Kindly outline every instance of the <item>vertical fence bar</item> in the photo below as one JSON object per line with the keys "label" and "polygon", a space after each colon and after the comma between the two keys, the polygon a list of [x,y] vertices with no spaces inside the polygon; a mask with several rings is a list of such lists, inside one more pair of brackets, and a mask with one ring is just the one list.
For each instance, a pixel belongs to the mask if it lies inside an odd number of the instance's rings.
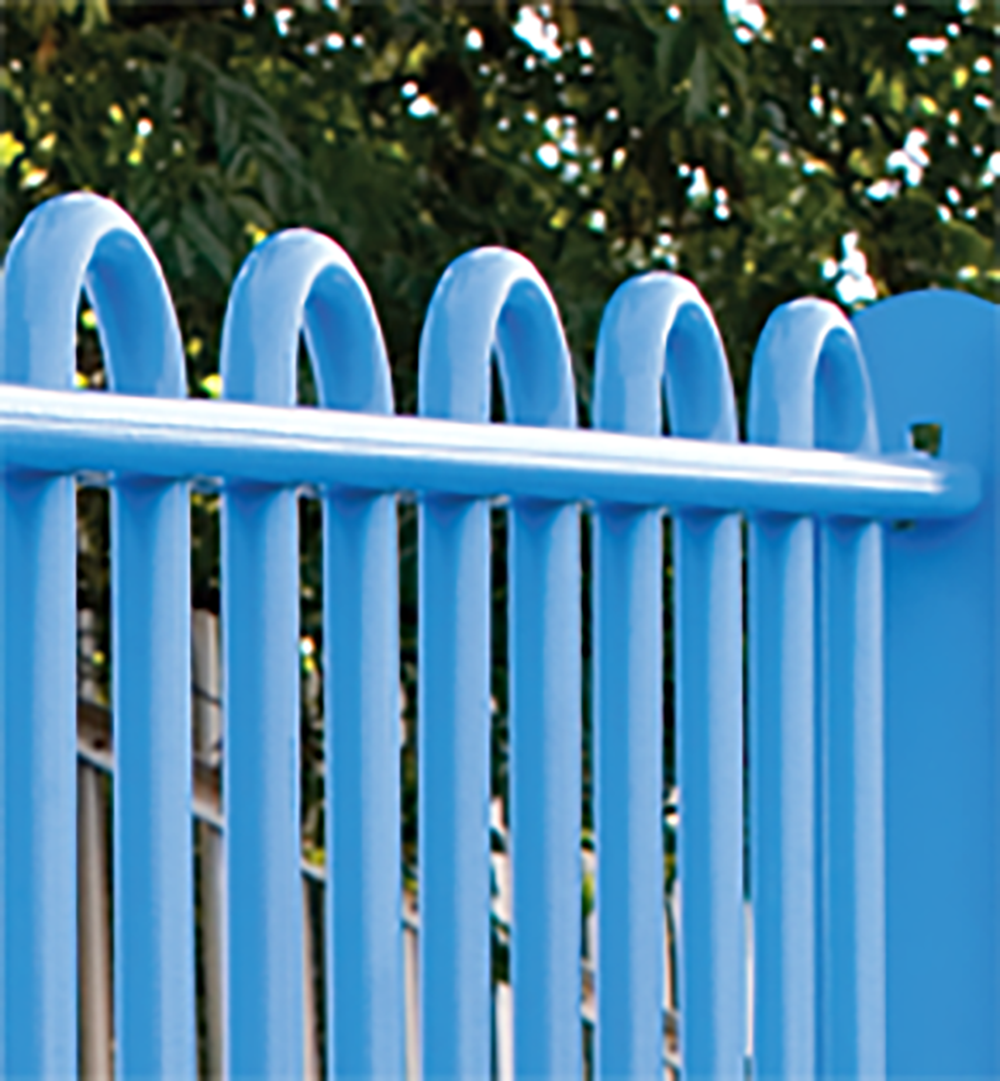
{"label": "vertical fence bar", "polygon": [[[810,612],[784,613],[788,596],[813,597],[808,582],[811,539],[800,524],[782,539],[760,522],[755,527],[756,612],[772,623],[773,635],[763,635],[756,654],[762,769],[785,767],[785,782],[792,790],[780,808],[769,802],[765,776],[754,802],[762,854],[760,906],[755,921],[759,1053],[783,1053],[785,1069],[805,1069],[811,1033],[818,1075],[881,1077],[885,1070],[885,872],[883,799],[881,526],[835,521],[820,525],[814,576],[818,584],[817,680],[811,692],[804,677],[809,661],[803,642]],[[756,350],[751,398],[751,436],[760,442],[876,454],[878,439],[868,375],[852,328],[833,304],[807,299],[783,306],[769,319]],[[809,887],[801,806],[813,806],[819,847],[811,864],[820,889]],[[767,709],[789,716],[785,733],[768,731]],[[815,905],[811,934],[817,954],[805,955],[800,946],[809,941],[809,905]],[[801,1003],[813,980],[814,1021],[806,1016]],[[775,942],[773,920],[785,916],[786,938]],[[778,889],[785,891],[780,914],[769,903]],[[812,743],[819,762],[807,763],[805,743]],[[819,792],[808,800],[814,777],[819,779]],[[793,731],[792,707],[800,714]],[[810,731],[818,723],[818,746]],[[818,977],[809,973],[818,958]],[[775,646],[787,652],[776,658]]]}
{"label": "vertical fence bar", "polygon": [[[680,786],[679,868],[683,900],[679,949],[682,1055],[685,1077],[743,1077],[744,979],[742,890],[742,603],[739,524],[736,517],[679,512],[674,521],[675,663],[678,771]],[[598,751],[599,959],[598,1069],[600,1077],[660,1076],[663,1051],[663,889],[660,643],[660,541],[654,515],[634,516],[627,529],[606,511],[598,517],[595,595],[597,599],[595,721]],[[662,383],[666,390],[672,430],[676,435],[731,441],[737,438],[735,406],[725,355],[711,314],[694,286],[672,275],[658,273],[631,280],[618,290],[605,313],[598,348],[595,413],[598,426],[656,436],[662,430]],[[627,918],[634,924],[626,939],[620,925]]]}
{"label": "vertical fence bar", "polygon": [[[661,513],[606,506],[593,517],[593,653],[594,806],[597,841],[597,935],[595,1076],[601,1079],[662,1076],[664,891],[662,814],[663,764],[663,562]],[[670,309],[665,277],[646,276],[619,289],[608,304],[600,330],[596,360],[594,418],[595,427],[658,437],[662,431],[663,365]]]}
{"label": "vertical fence bar", "polygon": [[[815,678],[814,529],[812,521],[763,515],[749,524],[750,767],[754,969],[754,1064],[763,1076],[811,1076],[816,1066],[816,905]],[[751,428],[751,439],[760,435]]]}
{"label": "vertical fence bar", "polygon": [[111,493],[112,553],[113,710],[116,769],[114,774],[116,1033],[116,1072],[119,1077],[191,1075],[196,1063],[192,833],[190,815],[192,788],[190,704],[190,564],[188,485],[119,481]]}
{"label": "vertical fence bar", "polygon": [[[73,651],[68,630],[75,610],[73,484],[36,478],[8,486],[8,511],[4,531],[8,573],[7,608],[24,622],[16,636],[6,635],[6,798],[20,808],[15,830],[8,817],[5,857],[8,905],[17,881],[18,900],[7,912],[6,1071],[13,1074],[66,1075],[76,1070],[75,885],[75,804]],[[129,799],[134,761],[155,744],[164,754],[152,789],[148,769],[138,778],[147,784],[131,828],[149,827],[141,848],[155,847],[152,857],[126,843],[118,855],[115,884],[128,883],[134,858],[147,869],[158,903],[134,912],[129,891],[116,903],[118,995],[117,1069],[129,1071],[131,1048],[156,1070],[193,1070],[193,957],[189,948],[191,923],[189,802],[190,766],[187,720],[187,535],[182,513],[156,509],[143,539],[165,565],[157,569],[128,545],[150,522],[142,522],[115,537],[126,553],[116,561],[116,722],[120,725],[117,818]],[[85,286],[98,318],[98,327],[113,389],[128,393],[184,395],[182,344],[166,286],[152,250],[133,221],[115,204],[90,194],[52,199],[26,219],[8,254],[5,378],[38,386],[70,387],[74,365],[76,320],[81,288]],[[164,618],[165,646],[155,658],[150,645],[152,620]],[[171,615],[180,607],[185,613],[180,644]],[[179,712],[172,715],[171,683],[181,686]],[[122,580],[136,591],[122,607]],[[150,681],[166,700],[150,702]],[[141,966],[142,981],[132,982],[133,964]],[[176,829],[170,819],[180,810],[183,819]],[[118,566],[134,563],[121,579]]]}
{"label": "vertical fence bar", "polygon": [[[418,638],[419,960],[423,1073],[425,1077],[456,1076],[485,1079],[490,1073],[490,977],[489,782],[490,606],[489,602],[490,524],[486,502],[430,498],[422,500],[418,513]],[[454,417],[448,326],[433,354],[432,318],[438,309],[439,284],[423,329],[420,359],[420,413]],[[473,420],[485,419],[487,395],[480,391],[470,411]],[[443,370],[432,380],[427,370],[432,361]]]}
{"label": "vertical fence bar", "polygon": [[[489,988],[489,517],[484,502],[426,499],[421,508],[420,722],[421,968],[423,981],[424,1069],[428,1075],[486,1076],[489,1072],[490,993]],[[515,1073],[520,1076],[576,1074],[581,1060],[579,945],[580,941],[579,776],[573,766],[580,758],[579,674],[578,527],[576,512],[524,510],[512,511],[512,571],[526,580],[512,587],[512,633],[511,763],[513,916],[512,969]],[[429,308],[421,342],[420,401],[422,415],[482,422],[490,417],[490,358],[497,355],[508,418],[517,423],[575,425],[575,398],[567,348],[552,297],[532,264],[503,249],[481,249],[457,259],[443,276]],[[558,687],[539,667],[540,630],[550,636],[544,647],[568,685]],[[555,598],[561,616],[538,619],[537,612]],[[546,601],[533,612],[536,595]]]}
{"label": "vertical fence bar", "polygon": [[511,510],[509,551],[511,767],[513,918],[514,1061],[517,1077],[579,1077],[582,1052],[580,1011],[581,885],[581,711],[579,514],[576,508],[519,502]]}
{"label": "vertical fence bar", "polygon": [[743,918],[742,681],[742,613],[739,521],[735,516],[691,515],[674,518],[675,632],[678,779],[681,795],[679,846],[679,873],[682,891],[681,966],[681,1054],[686,1078],[742,1078],[745,1039]]}
{"label": "vertical fence bar", "polygon": [[[298,521],[296,492],[271,487],[230,485],[223,494],[221,522],[221,560],[224,714],[223,786],[226,820],[228,1041],[225,1056],[233,1076],[302,1076],[304,1063],[303,1014],[303,945],[300,838]],[[269,296],[254,269],[274,246],[274,239],[252,252],[233,285],[224,325],[220,367],[226,399],[293,405],[301,308],[292,307],[272,282]]]}
{"label": "vertical fence bar", "polygon": [[[329,1076],[399,1076],[404,1068],[401,911],[397,573],[395,504],[392,497],[333,490],[324,499],[324,618],[326,693],[327,885],[327,1055]],[[337,409],[391,413],[391,385],[384,345],[367,289],[346,254],[329,239],[306,230],[288,230],[253,251],[234,285],[224,336],[224,384],[227,397],[284,404],[293,402],[300,330],[305,332],[322,404]],[[297,610],[293,632],[290,612],[282,641],[297,639]],[[297,864],[298,806],[296,792],[294,830]],[[287,821],[287,842],[293,835],[293,822]]]}
{"label": "vertical fence bar", "polygon": [[[118,1077],[191,1074],[196,1066],[193,854],[190,815],[192,789],[191,762],[190,541],[188,485],[119,476],[111,492],[113,715],[116,769],[114,778],[115,898],[115,1063]],[[181,337],[165,282],[147,243],[133,227],[106,236],[97,246],[86,275],[87,292],[94,307],[105,355],[110,391],[184,398],[186,383]]]}
{"label": "vertical fence bar", "polygon": [[420,824],[419,831],[419,864],[420,958],[423,1076],[488,1078],[490,1038],[489,869],[488,822],[489,776],[489,509],[485,502],[425,500],[419,510],[419,586],[420,590],[418,703]]}
{"label": "vertical fence bar", "polygon": [[402,1076],[405,1065],[401,916],[399,663],[396,507],[394,497],[346,493],[328,496],[324,502],[325,555],[324,559],[327,803],[326,833],[331,887],[328,891],[328,959],[331,975],[330,1043],[337,1076]]}
{"label": "vertical fence bar", "polygon": [[301,1077],[303,1060],[299,780],[298,538],[296,496],[293,491],[230,486],[224,494],[222,513],[222,611],[225,730],[224,778],[228,908],[229,1067],[235,1076]]}
{"label": "vertical fence bar", "polygon": [[663,1050],[662,1023],[663,949],[656,946],[663,936],[662,735],[662,599],[663,595],[662,526],[660,513],[602,507],[594,517],[594,667],[595,805],[598,839],[598,981],[597,1076],[603,1078],[659,1077]]}
{"label": "vertical fence bar", "polygon": [[[4,1076],[71,1075],[77,1068],[76,950],[75,497],[73,480],[10,473],[2,460],[4,471],[0,523],[3,610],[0,634],[3,768],[2,910],[3,918],[0,1069]],[[75,234],[60,236],[50,208],[30,214],[13,240],[6,258],[4,348],[0,361],[0,379],[61,390],[72,386],[76,310],[88,248]]]}
{"label": "vertical fence bar", "polygon": [[[6,804],[4,845],[5,901],[4,1076],[69,1076],[77,1070],[76,919],[75,575],[74,488],[72,480],[19,477],[5,476],[3,518],[4,676],[3,693],[5,730],[3,796]],[[8,288],[12,286],[13,270],[8,264]]]}
{"label": "vertical fence bar", "polygon": [[831,523],[822,526],[820,547],[822,626],[822,824],[824,833],[823,962],[823,1076],[879,1078],[886,1074],[885,897],[883,706],[882,528],[879,524]]}

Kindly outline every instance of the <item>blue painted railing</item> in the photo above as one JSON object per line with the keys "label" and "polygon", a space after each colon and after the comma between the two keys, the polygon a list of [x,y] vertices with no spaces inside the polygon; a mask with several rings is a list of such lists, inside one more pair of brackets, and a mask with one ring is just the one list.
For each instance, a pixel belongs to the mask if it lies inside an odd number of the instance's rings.
{"label": "blue painted railing", "polygon": [[[598,920],[596,1066],[600,1078],[661,1076],[663,1048],[662,513],[672,514],[679,830],[681,1051],[685,1078],[743,1078],[745,1065],[744,754],[749,758],[755,1077],[997,1076],[1000,1072],[1000,727],[997,309],[969,296],[932,291],[878,303],[850,322],[830,303],[804,299],[777,310],[760,337],[750,389],[748,443],[742,443],[723,346],[710,311],[691,282],[660,272],[627,281],[608,303],[597,347],[593,432],[578,429],[569,352],[551,293],[529,261],[499,248],[468,253],[446,270],[429,308],[420,347],[420,418],[394,416],[387,355],[365,282],[336,243],[303,229],[280,233],[253,250],[233,286],[221,344],[224,402],[186,401],[182,342],[165,282],[148,242],[122,209],[92,194],[48,201],[23,223],[6,256],[0,398],[0,673],[2,705],[0,1072],[9,1077],[63,1077],[76,1073],[75,479],[83,469],[112,476],[115,1056],[118,1076],[189,1077],[197,1073],[191,814],[189,484],[193,477],[221,482],[229,1070],[233,1076],[302,1077],[297,488],[310,484],[323,498],[328,869],[325,923],[329,1076],[403,1075],[396,492],[419,493],[419,873],[423,1071],[429,1078],[490,1076],[489,500],[509,501],[512,938],[515,1073],[521,1077],[580,1077],[581,703],[580,504],[593,514],[593,700]],[[75,329],[81,288],[95,310],[112,394],[74,393]],[[322,410],[294,410],[299,332],[311,355]],[[912,451],[911,427],[929,421],[942,427],[939,459]],[[489,425],[490,361],[496,357],[509,425]],[[748,523],[746,662],[744,656],[741,514]]]}

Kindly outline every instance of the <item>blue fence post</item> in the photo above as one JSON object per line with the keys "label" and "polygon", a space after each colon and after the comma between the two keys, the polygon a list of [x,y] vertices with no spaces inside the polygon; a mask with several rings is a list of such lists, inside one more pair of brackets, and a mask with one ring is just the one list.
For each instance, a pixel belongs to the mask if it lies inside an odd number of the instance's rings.
{"label": "blue fence post", "polygon": [[[577,508],[544,502],[517,502],[510,511],[510,595],[511,833],[513,889],[512,972],[515,1073],[519,1076],[573,1076],[581,1062],[580,979],[580,653],[579,528]],[[483,502],[425,499],[421,506],[420,781],[421,966],[423,975],[424,1069],[428,1076],[489,1076],[489,518]],[[489,420],[490,357],[497,355],[508,418],[516,424],[575,426],[575,396],[568,351],[552,296],[531,263],[502,249],[482,249],[463,256],[446,271],[431,303],[421,343],[420,394],[422,415],[482,422]]]}
{"label": "blue fence post", "polygon": [[983,499],[973,514],[950,521],[906,523],[884,530],[885,605],[886,1039],[889,1076],[977,1078],[1000,1076],[1000,927],[1000,759],[997,754],[1000,725],[1000,525],[997,478],[1000,474],[1000,391],[997,344],[1000,339],[1000,309],[980,298],[938,290],[900,296],[878,303],[854,318],[854,324],[868,363],[885,454],[912,453],[912,425],[935,424],[942,461],[971,463],[983,478]]}
{"label": "blue fence post", "polygon": [[[881,525],[837,518],[819,525],[818,570],[813,572],[812,532],[806,521],[764,520],[754,525],[752,553],[753,609],[754,850],[755,962],[759,990],[755,1050],[763,1071],[816,1071],[822,1076],[883,1076],[885,1071],[885,984]],[[878,438],[868,373],[854,332],[838,308],[826,302],[807,299],[786,304],[771,316],[757,347],[751,393],[750,435],[757,442],[877,454]],[[815,572],[820,589],[814,598],[811,579]]]}
{"label": "blue fence post", "polygon": [[[117,762],[115,824],[117,1074],[184,1073],[194,1069],[193,897],[188,812],[190,797],[188,511],[184,484],[156,483],[139,490],[120,477],[113,493],[114,713]],[[17,883],[18,900],[8,897],[6,1071],[15,1074],[64,1074],[76,1070],[75,873],[75,553],[73,480],[38,477],[9,483],[5,533],[9,577],[5,611],[16,615],[18,593],[27,604],[18,633],[5,641],[24,655],[7,659],[7,799],[20,805],[6,853],[7,884]],[[180,337],[167,289],[152,251],[133,221],[116,205],[94,195],[77,195],[51,200],[27,219],[8,255],[7,285],[11,299],[4,378],[43,386],[72,387],[77,310],[82,287],[95,307],[112,388],[133,393],[184,396],[185,382]]]}
{"label": "blue fence post", "polygon": [[[595,517],[595,802],[597,817],[599,925],[597,1067],[600,1078],[660,1076],[663,1056],[663,938],[662,547],[660,513],[603,505]],[[682,1057],[690,1076],[736,1077],[741,1075],[743,1047],[742,863],[741,600],[738,523],[730,516],[706,516],[702,521],[679,512],[675,525],[677,637],[678,767],[681,783],[681,875],[684,891],[681,940]],[[658,437],[663,428],[662,401],[666,389],[674,435],[731,440],[737,437],[734,401],[722,346],[708,308],[692,284],[673,275],[655,272],[625,283],[608,303],[598,343],[595,386],[595,425],[605,429]]]}

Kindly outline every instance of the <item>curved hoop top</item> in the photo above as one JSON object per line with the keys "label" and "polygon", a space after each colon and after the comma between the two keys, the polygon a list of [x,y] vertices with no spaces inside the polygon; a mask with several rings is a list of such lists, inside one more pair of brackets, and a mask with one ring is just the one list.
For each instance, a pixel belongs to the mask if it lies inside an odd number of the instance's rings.
{"label": "curved hoop top", "polygon": [[694,284],[679,276],[665,272],[651,272],[622,283],[609,302],[601,322],[596,355],[594,419],[595,427],[634,434],[660,435],[662,431],[662,402],[665,389],[672,435],[728,442],[738,441],[738,424],[732,382],[722,341],[709,307]]}
{"label": "curved hoop top", "polygon": [[182,339],[166,281],[152,248],[134,220],[114,202],[92,193],[75,193],[55,197],[30,212],[18,231],[7,254],[5,280],[5,347],[0,362],[0,380],[53,389],[71,389],[75,368],[75,340],[80,291],[84,288],[94,309],[111,390],[128,394],[179,397],[187,395]]}
{"label": "curved hoop top", "polygon": [[836,304],[815,298],[805,298],[780,306],[768,320],[755,350],[750,387],[748,427],[749,438],[754,442],[801,448],[815,447],[842,451],[878,453],[879,440],[873,396],[865,360],[853,327]]}
{"label": "curved hoop top", "polygon": [[230,400],[277,405],[294,405],[296,396],[296,376],[300,332],[304,331],[322,406],[327,408],[376,413],[393,413],[393,400],[389,364],[380,326],[367,286],[348,255],[332,239],[303,227],[275,233],[252,251],[242,265],[231,292],[224,321],[220,363],[225,397]]}
{"label": "curved hoop top", "polygon": [[460,256],[446,269],[431,300],[420,341],[419,374],[419,399],[421,415],[475,422],[490,420],[490,361],[496,351],[508,417],[515,423],[540,426],[573,427],[577,424],[575,388],[569,351],[556,305],[546,283],[532,263],[522,256],[503,248],[481,248]]}

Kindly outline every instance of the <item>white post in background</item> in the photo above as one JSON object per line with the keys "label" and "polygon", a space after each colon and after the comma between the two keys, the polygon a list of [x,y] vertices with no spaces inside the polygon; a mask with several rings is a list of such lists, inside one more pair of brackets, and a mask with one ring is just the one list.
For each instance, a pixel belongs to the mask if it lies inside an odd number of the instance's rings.
{"label": "white post in background", "polygon": [[407,1081],[422,1081],[422,1065],[420,1037],[420,981],[419,966],[418,917],[412,895],[404,892],[403,903],[404,984],[405,1018],[405,1064]]}
{"label": "white post in background", "polygon": [[304,1031],[304,1081],[321,1081],[322,1071],[317,1038],[317,1021],[318,1015],[315,991],[315,971],[314,960],[315,956],[313,910],[311,903],[311,884],[309,876],[302,874],[303,913],[304,982],[303,1005]]}
{"label": "white post in background", "polygon": [[77,838],[79,849],[77,869],[79,958],[80,1061],[81,1077],[89,1081],[111,1081],[113,1075],[111,985],[111,951],[108,902],[107,811],[100,773],[93,766],[80,762],[77,767],[78,797]]}
{"label": "white post in background", "polygon": [[[493,1024],[493,1037],[495,1048],[495,1081],[514,1081],[514,1011],[511,973],[508,971],[508,981],[494,983]],[[504,822],[503,800],[495,796],[490,803],[490,817],[491,833],[496,832],[503,841],[504,851],[491,851],[491,862],[496,892],[492,900],[492,914],[508,928],[512,927],[512,872],[509,851],[509,835]],[[510,939],[508,935],[507,944],[510,950]]]}
{"label": "white post in background", "polygon": [[[204,976],[204,1006],[206,1021],[206,1064],[209,1079],[225,1077],[225,928],[224,924],[225,894],[223,837],[215,826],[200,819],[197,824],[201,868],[202,963]],[[218,617],[210,611],[198,608],[192,613],[193,745],[196,760],[212,769],[220,768],[222,723],[220,659]]]}
{"label": "white post in background", "polygon": [[[113,1074],[112,1042],[113,1038],[111,970],[111,951],[108,898],[107,806],[100,774],[93,766],[78,761],[77,770],[78,795],[77,834],[78,853],[77,874],[78,906],[78,969],[80,1024],[80,1076],[90,1081],[111,1081]],[[94,675],[92,658],[97,648],[95,613],[90,608],[78,611],[78,699],[92,703],[99,701],[99,688]]]}

